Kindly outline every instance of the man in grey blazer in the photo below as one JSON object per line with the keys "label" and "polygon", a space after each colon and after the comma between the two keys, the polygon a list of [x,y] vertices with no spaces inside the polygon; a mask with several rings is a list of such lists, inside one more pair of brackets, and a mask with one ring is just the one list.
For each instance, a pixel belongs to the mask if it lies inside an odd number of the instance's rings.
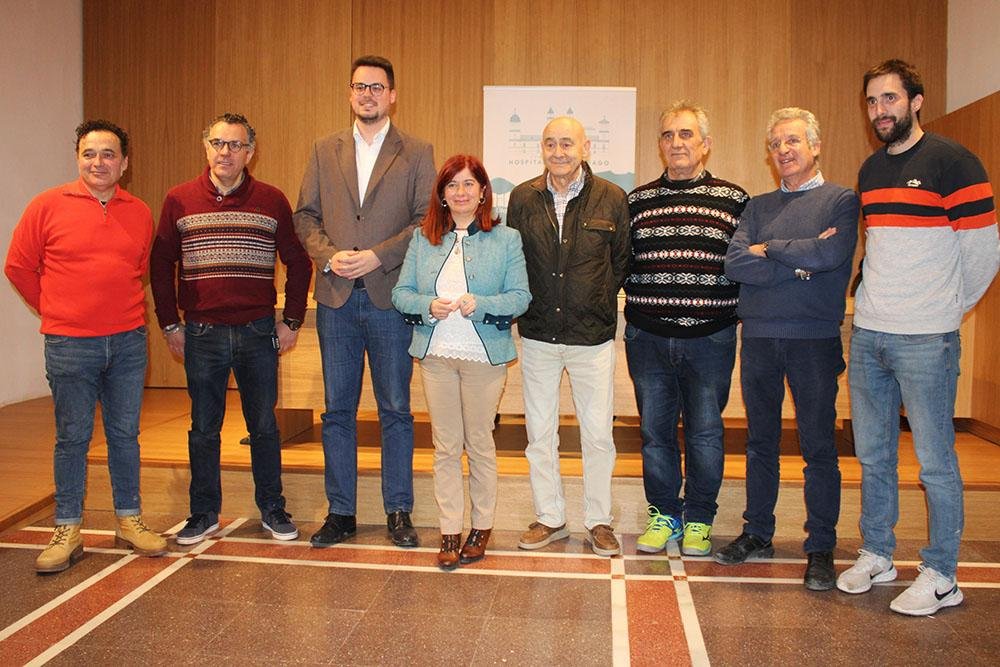
{"label": "man in grey blazer", "polygon": [[404,548],[419,545],[409,516],[413,505],[412,463],[413,420],[409,405],[412,361],[407,351],[412,333],[390,301],[412,232],[427,210],[435,172],[431,145],[402,133],[390,123],[389,114],[396,97],[392,63],[379,56],[362,56],[353,62],[349,98],[355,118],[352,128],[317,140],[309,157],[294,218],[297,234],[317,267],[314,296],[317,302],[317,324],[323,368],[325,396],[322,430],[325,465],[325,489],[330,509],[323,526],[311,539],[313,547],[327,547],[356,533],[357,447],[356,415],[360,397],[365,354],[367,350],[381,428],[382,496],[391,541]]}

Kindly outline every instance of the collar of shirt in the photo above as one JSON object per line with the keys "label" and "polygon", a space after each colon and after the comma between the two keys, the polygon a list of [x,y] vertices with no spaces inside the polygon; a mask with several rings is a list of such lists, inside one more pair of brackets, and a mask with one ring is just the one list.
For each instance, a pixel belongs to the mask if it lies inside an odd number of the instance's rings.
{"label": "collar of shirt", "polygon": [[554,206],[558,224],[558,230],[560,238],[562,237],[562,230],[565,213],[569,202],[574,198],[579,195],[584,186],[586,177],[586,172],[581,164],[578,177],[572,182],[569,185],[563,193],[556,192],[553,186],[551,178],[551,174],[547,174],[546,179],[547,188],[553,196]]}
{"label": "collar of shirt", "polygon": [[212,183],[215,187],[218,194],[223,196],[227,196],[237,190],[243,182],[245,178],[245,171],[240,173],[238,180],[229,188],[225,188],[210,170],[209,172],[209,177]]}
{"label": "collar of shirt", "polygon": [[359,189],[359,202],[363,204],[375,163],[389,129],[391,122],[388,118],[385,124],[374,136],[371,144],[368,144],[360,132],[357,121],[353,123],[353,133],[355,144],[356,163]]}
{"label": "collar of shirt", "polygon": [[816,175],[804,183],[794,191],[787,188],[783,180],[782,180],[780,188],[782,192],[798,192],[813,189],[819,187],[825,183],[822,173],[818,169]]}

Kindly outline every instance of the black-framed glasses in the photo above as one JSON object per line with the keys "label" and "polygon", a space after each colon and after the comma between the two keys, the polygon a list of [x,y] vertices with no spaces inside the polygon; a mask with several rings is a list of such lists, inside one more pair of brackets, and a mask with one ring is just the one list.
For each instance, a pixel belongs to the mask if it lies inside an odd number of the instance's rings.
{"label": "black-framed glasses", "polygon": [[223,146],[227,146],[232,153],[237,153],[245,149],[249,150],[252,146],[252,144],[242,142],[238,140],[225,141],[217,138],[215,139],[209,139],[208,144],[217,152],[221,152]]}
{"label": "black-framed glasses", "polygon": [[386,89],[385,85],[379,82],[373,83],[354,82],[348,85],[353,92],[353,93],[360,96],[364,94],[366,90],[371,92],[372,96],[377,97],[381,96]]}

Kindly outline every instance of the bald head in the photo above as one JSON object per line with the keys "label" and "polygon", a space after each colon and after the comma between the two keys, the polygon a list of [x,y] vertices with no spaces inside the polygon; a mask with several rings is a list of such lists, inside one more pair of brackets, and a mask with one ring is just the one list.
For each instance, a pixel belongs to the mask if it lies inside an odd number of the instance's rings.
{"label": "bald head", "polygon": [[563,190],[578,177],[582,162],[589,158],[590,143],[583,125],[575,118],[563,116],[552,119],[544,128],[541,140],[543,160],[553,184],[559,191]]}

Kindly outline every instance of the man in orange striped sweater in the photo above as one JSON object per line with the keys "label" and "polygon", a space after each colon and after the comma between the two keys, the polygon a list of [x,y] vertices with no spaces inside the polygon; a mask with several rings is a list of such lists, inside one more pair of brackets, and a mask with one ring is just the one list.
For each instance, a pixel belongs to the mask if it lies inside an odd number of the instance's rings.
{"label": "man in orange striped sweater", "polygon": [[901,60],[888,60],[867,71],[863,80],[868,114],[877,137],[887,145],[870,157],[860,169],[859,182],[867,238],[862,281],[857,291],[849,371],[856,453],[863,469],[861,528],[863,543],[857,563],[839,576],[837,587],[848,593],[864,593],[875,583],[896,579],[892,559],[895,543],[893,529],[898,517],[898,440],[900,404],[905,405],[927,497],[930,544],[922,550],[918,579],[889,605],[894,612],[925,616],[964,600],[955,578],[963,521],[963,488],[955,450],[953,421],[960,352],[959,329],[963,316],[974,307],[996,275],[1000,254],[992,189],[980,160],[953,140],[923,131],[918,120],[924,92],[918,71]]}

